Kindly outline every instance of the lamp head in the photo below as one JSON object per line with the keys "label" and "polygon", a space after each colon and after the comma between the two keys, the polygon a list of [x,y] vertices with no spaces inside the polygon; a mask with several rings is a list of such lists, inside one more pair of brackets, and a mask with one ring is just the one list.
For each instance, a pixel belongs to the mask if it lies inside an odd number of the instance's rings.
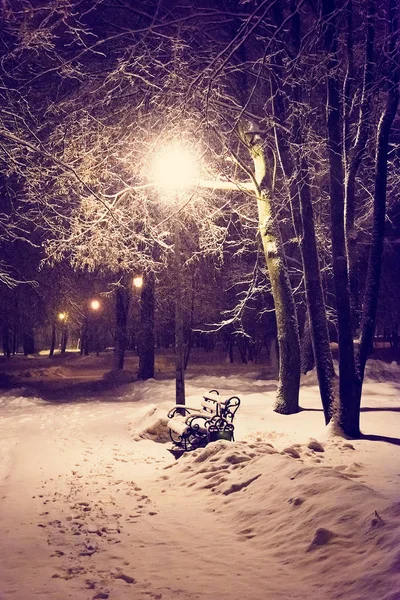
{"label": "lamp head", "polygon": [[133,286],[137,289],[141,289],[143,285],[143,277],[140,275],[133,277]]}
{"label": "lamp head", "polygon": [[90,303],[90,308],[95,311],[99,310],[100,306],[100,302],[97,300],[92,300]]}
{"label": "lamp head", "polygon": [[189,149],[178,143],[172,143],[163,147],[154,159],[152,171],[154,180],[159,186],[172,191],[175,191],[196,185],[199,178],[199,166],[195,156]]}

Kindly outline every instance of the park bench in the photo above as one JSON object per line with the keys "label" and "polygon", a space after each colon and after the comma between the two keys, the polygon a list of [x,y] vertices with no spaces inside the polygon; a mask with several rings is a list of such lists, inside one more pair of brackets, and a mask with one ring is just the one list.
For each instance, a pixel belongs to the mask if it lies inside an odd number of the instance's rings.
{"label": "park bench", "polygon": [[170,436],[175,448],[184,451],[189,451],[197,448],[206,446],[209,442],[219,439],[224,439],[230,441],[234,440],[234,428],[233,421],[240,404],[240,399],[235,396],[225,399],[222,398],[217,390],[212,390],[206,395],[204,395],[199,407],[196,408],[178,404],[173,407],[169,412],[167,425],[169,429]]}

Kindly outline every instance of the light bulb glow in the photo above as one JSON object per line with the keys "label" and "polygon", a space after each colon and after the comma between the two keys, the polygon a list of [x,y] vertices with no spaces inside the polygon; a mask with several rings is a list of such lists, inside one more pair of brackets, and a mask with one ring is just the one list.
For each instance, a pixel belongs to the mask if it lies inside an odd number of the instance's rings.
{"label": "light bulb glow", "polygon": [[143,277],[141,276],[135,276],[133,279],[133,286],[138,289],[142,288],[143,284]]}
{"label": "light bulb glow", "polygon": [[61,321],[65,321],[66,319],[66,313],[62,312],[61,311],[58,315],[58,319]]}
{"label": "light bulb glow", "polygon": [[90,308],[95,311],[99,310],[100,306],[100,302],[97,300],[92,300],[90,303]]}
{"label": "light bulb glow", "polygon": [[161,187],[171,190],[176,190],[186,188],[195,185],[199,179],[199,166],[195,156],[190,150],[176,143],[168,145],[161,149],[155,158],[153,164],[153,177],[156,183]]}

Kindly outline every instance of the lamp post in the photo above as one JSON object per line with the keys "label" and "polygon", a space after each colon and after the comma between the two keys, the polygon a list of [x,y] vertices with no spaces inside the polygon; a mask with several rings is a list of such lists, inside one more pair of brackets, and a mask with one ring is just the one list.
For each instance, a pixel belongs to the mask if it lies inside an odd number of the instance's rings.
{"label": "lamp post", "polygon": [[99,327],[98,318],[99,311],[101,307],[99,300],[95,299],[90,301],[90,308],[92,312],[92,328],[94,340],[94,345],[96,353],[96,356],[99,356]]}
{"label": "lamp post", "polygon": [[[95,337],[96,354],[99,355],[98,340],[98,336],[96,315],[101,307],[99,300],[93,299],[88,302],[87,307],[84,312],[84,316],[83,321],[81,335],[81,355],[89,356],[89,348],[91,340]],[[96,324],[96,327],[93,326]]]}
{"label": "lamp post", "polygon": [[[165,147],[156,158],[153,166],[156,183],[163,189],[164,193],[170,196],[171,200],[179,206],[180,197],[183,191],[194,185],[198,177],[198,164],[193,154],[187,149],[176,142]],[[182,297],[182,269],[181,236],[178,220],[176,217],[173,223],[174,242],[173,240],[175,291],[175,340],[176,404],[185,404],[184,356],[184,331]]]}
{"label": "lamp post", "polygon": [[67,345],[67,339],[68,335],[67,328],[67,313],[63,312],[58,313],[58,318],[61,324],[61,341],[60,346],[61,354],[65,354]]}

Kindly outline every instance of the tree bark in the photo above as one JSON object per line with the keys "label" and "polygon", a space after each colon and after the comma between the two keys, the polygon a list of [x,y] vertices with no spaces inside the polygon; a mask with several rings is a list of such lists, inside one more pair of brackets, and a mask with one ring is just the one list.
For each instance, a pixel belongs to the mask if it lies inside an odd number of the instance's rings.
{"label": "tree bark", "polygon": [[[275,127],[275,139],[282,170],[286,180],[291,202],[293,220],[302,258],[308,315],[311,331],[311,340],[316,366],[320,392],[326,423],[330,421],[334,396],[333,385],[335,375],[330,347],[325,304],[319,265],[308,163],[303,146],[304,137],[303,125],[297,112],[293,112],[292,119],[291,146],[286,136],[284,125],[287,120],[285,104],[280,87],[275,85],[272,101],[275,116],[282,127]],[[297,55],[300,51],[301,39],[301,26],[299,12],[293,11],[291,32],[293,50]],[[302,106],[302,87],[296,82],[293,91],[294,106]],[[277,3],[274,8],[278,25],[282,22],[282,15]],[[279,62],[279,72],[283,72],[283,62],[278,55],[274,60]],[[298,71],[298,81],[302,74]]]}
{"label": "tree bark", "polygon": [[351,103],[350,92],[350,83],[354,75],[352,39],[352,20],[351,16],[352,2],[348,7],[349,13],[348,58],[348,69],[344,91],[345,110],[344,115],[344,126],[345,136],[347,140],[345,152],[345,165],[346,169],[345,182],[345,212],[346,244],[348,261],[350,297],[352,316],[353,333],[360,325],[360,312],[358,258],[358,250],[357,233],[355,220],[356,202],[356,177],[367,146],[373,83],[374,48],[375,28],[374,20],[375,16],[375,0],[369,0],[367,9],[364,72],[361,105],[359,110],[357,130],[354,144],[349,148],[349,109]]}
{"label": "tree bark", "polygon": [[116,289],[116,325],[115,336],[114,353],[113,370],[123,370],[125,355],[127,344],[127,326],[130,298],[130,284],[128,276],[126,275],[121,277],[121,281]]}
{"label": "tree bark", "polygon": [[32,355],[35,353],[35,349],[34,336],[33,329],[30,327],[24,330],[23,335],[23,351],[25,356]]}
{"label": "tree bark", "polygon": [[68,339],[68,329],[66,323],[62,323],[61,336],[61,341],[60,348],[61,354],[65,354],[66,352],[67,345]]}
{"label": "tree bark", "polygon": [[51,341],[49,353],[49,357],[52,357],[54,354],[56,342],[56,325],[54,321],[52,322],[51,333]]}
{"label": "tree bark", "polygon": [[141,293],[140,314],[140,324],[138,340],[137,344],[139,357],[139,364],[138,379],[146,380],[154,377],[155,355],[154,321],[155,301],[155,276],[153,272],[149,272],[143,279],[143,285]]}
{"label": "tree bark", "polygon": [[305,374],[310,371],[315,367],[315,361],[313,348],[312,343],[311,329],[310,320],[308,314],[307,314],[301,339],[301,373]]}
{"label": "tree bark", "polygon": [[279,233],[273,218],[268,180],[271,175],[268,171],[265,153],[261,143],[257,140],[252,140],[250,151],[255,165],[255,178],[258,185],[257,194],[259,229],[271,285],[275,308],[277,327],[279,354],[279,381],[274,411],[283,414],[292,414],[298,412],[299,408],[300,364],[300,347],[296,309]]}
{"label": "tree bark", "polygon": [[4,323],[6,324],[3,324],[3,351],[4,355],[8,358],[10,358],[11,354],[10,341],[10,331],[8,323]]}
{"label": "tree bark", "polygon": [[83,321],[81,331],[81,347],[80,354],[84,356],[88,356],[89,354],[89,322],[88,317],[86,314],[83,319]]}
{"label": "tree bark", "polygon": [[174,226],[175,227],[174,236],[174,264],[175,286],[175,344],[176,378],[176,404],[185,404],[185,390],[184,367],[184,326],[183,317],[182,294],[182,265],[180,231],[178,222],[177,221]]}
{"label": "tree bark", "polygon": [[377,132],[375,166],[375,182],[373,212],[373,225],[362,316],[357,362],[358,386],[354,409],[348,416],[351,423],[356,419],[355,411],[359,411],[365,367],[374,336],[381,274],[386,210],[386,200],[389,142],[390,131],[399,106],[400,57],[398,27],[398,20],[396,0],[388,0],[388,20],[390,37],[388,47],[388,54],[391,61],[391,75],[389,79],[389,89],[387,95],[386,105],[380,119]]}
{"label": "tree bark", "polygon": [[355,365],[351,318],[347,255],[346,251],[344,213],[345,215],[344,190],[344,172],[342,159],[343,155],[340,89],[337,71],[339,63],[337,43],[338,34],[336,20],[336,5],[335,0],[322,0],[322,15],[324,22],[324,42],[327,59],[327,143],[329,167],[333,276],[334,282],[338,329],[339,355],[339,411],[335,415],[335,422],[349,435],[358,437],[360,433],[356,423],[348,419],[354,399],[355,385]]}
{"label": "tree bark", "polygon": [[315,360],[320,392],[326,424],[331,420],[334,398],[334,379],[335,375],[330,347],[329,336],[326,314],[326,308],[321,279],[315,231],[314,222],[314,217],[309,180],[307,160],[304,154],[300,159],[297,178],[299,185],[299,192],[303,233],[300,244],[303,267],[309,322],[310,320],[312,346]]}

